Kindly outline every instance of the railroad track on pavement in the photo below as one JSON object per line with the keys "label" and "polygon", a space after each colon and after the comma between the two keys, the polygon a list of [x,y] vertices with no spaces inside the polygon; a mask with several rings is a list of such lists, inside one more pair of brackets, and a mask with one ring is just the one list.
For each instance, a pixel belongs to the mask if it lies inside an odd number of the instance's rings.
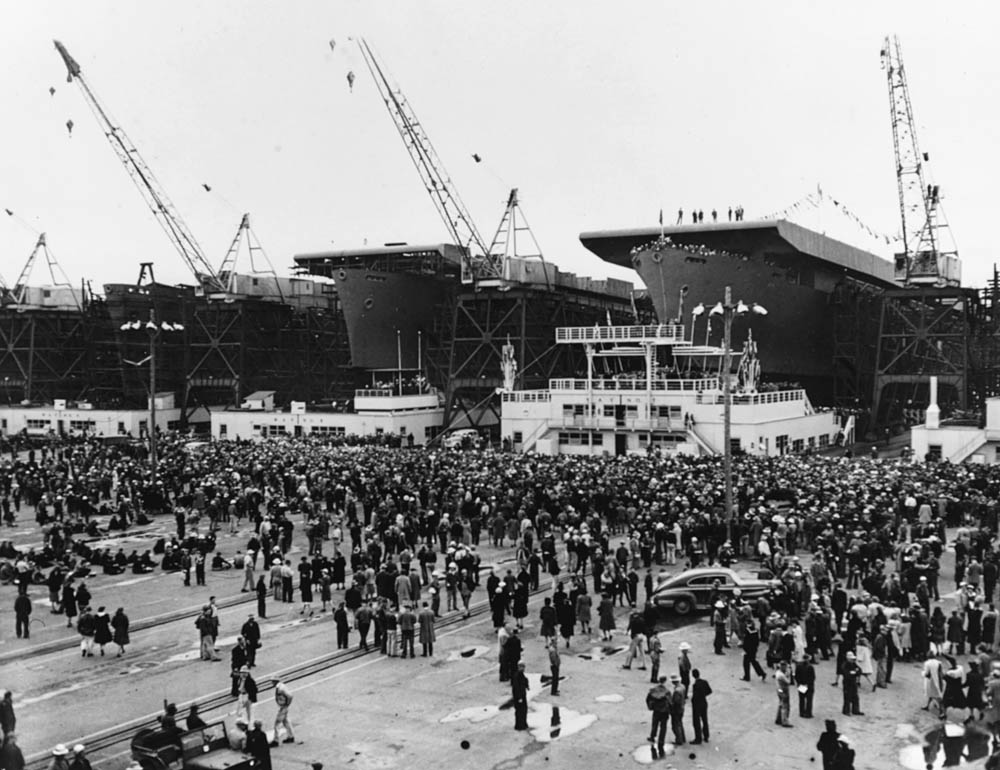
{"label": "railroad track on pavement", "polygon": [[[381,654],[373,644],[368,650],[357,648],[328,653],[279,670],[258,682],[259,694],[273,689],[278,681],[289,683],[306,678],[330,669],[343,666],[370,656]],[[139,730],[157,727],[159,714],[141,716],[119,725],[87,735],[62,741],[67,747],[82,742],[92,757],[120,745],[127,744]],[[197,705],[201,714],[232,704],[234,699],[229,690],[221,690],[204,697],[176,704],[179,716],[193,705]],[[457,613],[438,620],[435,625],[435,631],[461,626],[468,621],[489,614],[490,610],[489,601],[483,600],[471,606],[468,615]],[[26,770],[45,770],[51,761],[51,752],[40,752],[26,757]],[[528,594],[532,597],[539,596],[551,589],[541,586]]]}

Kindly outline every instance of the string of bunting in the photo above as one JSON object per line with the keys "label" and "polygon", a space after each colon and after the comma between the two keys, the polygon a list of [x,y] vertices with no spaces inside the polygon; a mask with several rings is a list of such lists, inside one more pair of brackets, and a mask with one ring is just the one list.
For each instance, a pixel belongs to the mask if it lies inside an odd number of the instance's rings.
{"label": "string of bunting", "polygon": [[820,207],[825,202],[831,203],[833,207],[860,229],[867,233],[871,238],[883,241],[887,246],[902,239],[899,235],[888,235],[878,231],[868,225],[848,207],[838,199],[824,194],[822,189],[818,187],[816,193],[810,193],[782,209],[762,217],[764,219],[783,219],[798,211],[810,208],[815,209]]}

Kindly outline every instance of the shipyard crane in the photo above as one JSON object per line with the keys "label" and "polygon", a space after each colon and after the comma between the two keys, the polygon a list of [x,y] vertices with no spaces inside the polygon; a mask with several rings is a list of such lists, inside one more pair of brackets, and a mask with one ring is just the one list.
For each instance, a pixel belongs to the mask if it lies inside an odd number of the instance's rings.
{"label": "shipyard crane", "polygon": [[960,280],[960,268],[957,251],[952,244],[948,249],[942,247],[943,239],[951,240],[951,234],[944,214],[939,186],[927,181],[926,165],[930,154],[920,151],[899,38],[886,36],[881,53],[881,64],[887,75],[890,111],[896,166],[896,173],[902,230],[903,252],[896,255],[896,278],[907,286],[918,285],[957,286]]}
{"label": "shipyard crane", "polygon": [[82,74],[81,67],[58,40],[53,42],[67,69],[67,82],[77,81],[86,101],[100,124],[111,146],[177,251],[202,287],[210,292],[224,292],[226,288],[206,258],[201,248],[136,148],[122,128],[113,121],[108,111],[98,99]]}
{"label": "shipyard crane", "polygon": [[365,39],[360,37],[356,42],[377,89],[430,196],[454,242],[466,251],[462,266],[462,283],[486,281],[503,281],[504,255],[494,255],[483,239],[460,197],[422,125],[400,89],[392,86],[386,71]]}
{"label": "shipyard crane", "polygon": [[[237,232],[228,251],[221,264],[217,275],[219,279],[225,286],[227,294],[235,294],[239,293],[237,268],[243,243],[246,245],[252,275],[265,274],[272,276],[280,301],[284,301],[279,281],[271,263],[259,240],[250,225],[250,213],[245,213],[242,218]],[[261,256],[268,267],[258,268],[256,257],[257,253]]]}
{"label": "shipyard crane", "polygon": [[[48,249],[45,233],[41,233],[33,249],[29,255],[16,281],[10,291],[10,296],[14,304],[20,306],[28,304],[28,283],[39,254],[43,254],[52,284],[56,286],[70,286],[69,281],[55,257]],[[79,310],[80,304],[76,293],[72,292],[73,300]]]}

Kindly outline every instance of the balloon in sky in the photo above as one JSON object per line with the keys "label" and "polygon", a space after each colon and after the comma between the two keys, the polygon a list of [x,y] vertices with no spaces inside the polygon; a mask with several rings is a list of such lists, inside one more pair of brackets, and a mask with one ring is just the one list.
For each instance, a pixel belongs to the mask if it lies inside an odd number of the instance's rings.
{"label": "balloon in sky", "polygon": [[329,44],[329,45],[331,52],[335,51],[336,44],[336,40],[334,39],[330,39]]}
{"label": "balloon in sky", "polygon": [[66,126],[68,130],[69,135],[71,136],[74,125],[74,120],[70,119],[66,121]]}
{"label": "balloon in sky", "polygon": [[355,75],[353,71],[349,71],[347,75],[347,79],[351,92],[353,92],[353,86],[355,79]]}

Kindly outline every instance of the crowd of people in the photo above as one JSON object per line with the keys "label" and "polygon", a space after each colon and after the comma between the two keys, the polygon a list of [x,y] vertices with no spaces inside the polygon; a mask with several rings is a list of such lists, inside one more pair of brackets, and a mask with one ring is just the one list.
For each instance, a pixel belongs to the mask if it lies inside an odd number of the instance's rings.
{"label": "crowd of people", "polygon": [[[730,565],[739,559],[754,561],[777,576],[771,592],[751,602],[718,589],[712,617],[715,653],[736,642],[744,649],[744,675],[768,676],[756,658],[759,645],[779,690],[778,724],[788,724],[790,688],[800,689],[799,716],[809,717],[815,684],[808,671],[830,658],[847,717],[860,711],[861,679],[868,675],[875,689],[891,685],[894,662],[923,660],[930,709],[967,708],[1000,735],[1000,695],[990,656],[997,642],[995,537],[1000,473],[990,467],[826,457],[735,457],[735,505],[727,512],[722,465],[716,458],[665,457],[655,452],[621,457],[534,456],[341,444],[310,438],[248,443],[215,442],[192,449],[181,439],[164,435],[155,479],[140,454],[90,439],[0,461],[0,503],[17,517],[30,514],[43,528],[44,546],[24,553],[8,544],[2,550],[21,595],[39,579],[47,583],[51,611],[65,614],[69,625],[93,615],[95,634],[80,649],[90,655],[94,644],[129,641],[127,617],[121,641],[113,617],[87,610],[93,600],[84,581],[109,560],[118,567],[175,571],[204,583],[204,568],[243,570],[243,590],[257,594],[259,617],[266,617],[268,602],[294,602],[293,583],[297,577],[302,613],[332,611],[340,647],[353,629],[364,647],[371,627],[378,650],[413,654],[413,645],[443,612],[468,612],[472,593],[484,585],[498,635],[501,681],[520,682],[518,649],[530,591],[551,584],[552,593],[540,616],[543,637],[557,670],[559,641],[568,646],[577,628],[589,637],[592,612],[605,639],[615,630],[615,606],[628,606],[629,660],[659,657],[655,608],[649,602],[660,566]],[[104,537],[113,516],[126,529],[159,516],[172,516],[177,533],[141,555],[88,543],[93,526]],[[959,606],[945,614],[939,602],[945,527],[961,527],[953,538]],[[484,537],[493,546],[515,548],[516,568],[483,576],[478,550]],[[235,555],[217,551],[216,534],[250,527],[254,533]],[[308,552],[294,565],[288,554],[295,531],[305,536]],[[967,646],[976,659],[959,666]],[[690,684],[676,673],[687,697]]]}

